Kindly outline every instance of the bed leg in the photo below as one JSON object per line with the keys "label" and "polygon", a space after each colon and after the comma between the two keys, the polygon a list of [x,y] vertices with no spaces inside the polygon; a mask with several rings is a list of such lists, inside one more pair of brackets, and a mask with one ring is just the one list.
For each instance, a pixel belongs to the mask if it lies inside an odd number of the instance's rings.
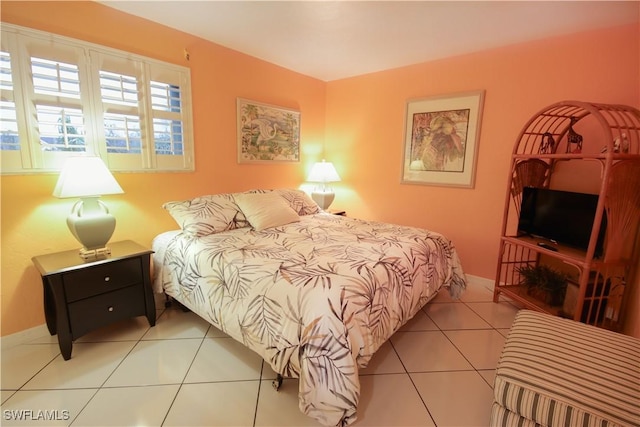
{"label": "bed leg", "polygon": [[278,374],[277,373],[277,377],[272,383],[273,388],[277,391],[279,391],[283,381],[283,379],[282,375]]}
{"label": "bed leg", "polygon": [[174,302],[177,306],[179,308],[184,312],[190,312],[191,310],[176,300],[165,294],[165,308],[171,307]]}

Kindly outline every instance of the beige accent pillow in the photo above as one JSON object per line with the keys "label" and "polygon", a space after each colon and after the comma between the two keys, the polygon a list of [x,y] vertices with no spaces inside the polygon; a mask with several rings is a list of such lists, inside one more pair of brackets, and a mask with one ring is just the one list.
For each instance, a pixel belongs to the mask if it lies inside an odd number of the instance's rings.
{"label": "beige accent pillow", "polygon": [[299,215],[294,211],[283,197],[274,191],[267,193],[246,193],[234,195],[236,203],[246,218],[246,219],[256,231],[300,221]]}

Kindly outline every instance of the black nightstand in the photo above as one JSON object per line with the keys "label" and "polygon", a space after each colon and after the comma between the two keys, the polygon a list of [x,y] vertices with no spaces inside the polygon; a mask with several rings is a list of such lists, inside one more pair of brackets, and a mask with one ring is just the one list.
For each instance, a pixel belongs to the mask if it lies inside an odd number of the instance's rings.
{"label": "black nightstand", "polygon": [[78,249],[33,257],[32,260],[42,277],[44,292],[44,303],[46,323],[51,336],[57,333],[60,349],[63,357],[66,361],[71,357],[72,341],[93,330],[124,319],[145,314],[151,327],[155,325],[155,307],[150,277],[150,256],[154,252],[130,240],[108,244],[112,254],[87,260],[80,258]]}
{"label": "black nightstand", "polygon": [[327,212],[334,215],[345,216],[346,216],[346,211],[344,210],[332,209],[330,209],[325,212]]}

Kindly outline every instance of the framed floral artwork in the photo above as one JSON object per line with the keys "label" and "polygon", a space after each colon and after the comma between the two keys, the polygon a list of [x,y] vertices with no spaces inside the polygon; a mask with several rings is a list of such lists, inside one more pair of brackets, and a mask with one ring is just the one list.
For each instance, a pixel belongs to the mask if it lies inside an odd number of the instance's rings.
{"label": "framed floral artwork", "polygon": [[404,148],[403,148],[402,183],[430,185],[453,186],[473,188],[474,183],[484,96],[484,90],[465,93],[409,100],[406,106]]}
{"label": "framed floral artwork", "polygon": [[237,98],[237,139],[238,163],[245,163],[299,162],[300,158],[300,112],[293,110],[252,101],[245,99]]}

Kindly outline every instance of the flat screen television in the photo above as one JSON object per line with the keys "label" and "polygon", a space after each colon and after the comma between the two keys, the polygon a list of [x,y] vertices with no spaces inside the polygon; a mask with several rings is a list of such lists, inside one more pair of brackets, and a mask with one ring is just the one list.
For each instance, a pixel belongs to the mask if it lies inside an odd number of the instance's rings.
{"label": "flat screen television", "polygon": [[[588,246],[595,217],[598,200],[598,195],[530,187],[524,187],[523,189],[518,231],[519,235],[528,235],[545,239],[587,251]],[[606,212],[604,212],[595,252],[596,257],[602,256],[606,225]]]}

